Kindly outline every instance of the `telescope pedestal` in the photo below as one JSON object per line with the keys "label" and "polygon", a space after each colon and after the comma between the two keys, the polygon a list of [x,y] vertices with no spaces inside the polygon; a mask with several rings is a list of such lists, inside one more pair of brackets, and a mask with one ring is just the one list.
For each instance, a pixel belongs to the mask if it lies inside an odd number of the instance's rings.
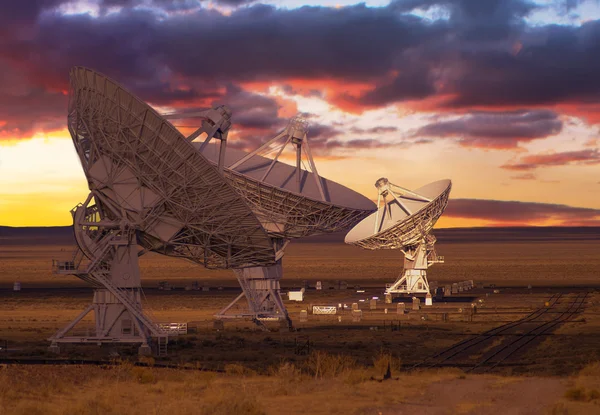
{"label": "telescope pedestal", "polygon": [[[280,292],[280,280],[283,274],[281,260],[276,265],[268,267],[255,267],[239,269],[235,269],[234,271],[243,291],[235,300],[214,316],[218,319],[235,318],[251,318],[258,324],[262,324],[262,321],[275,320],[282,320],[287,322],[289,328],[293,326],[283,302]],[[228,314],[234,305],[245,296],[249,307],[240,312]]]}
{"label": "telescope pedestal", "polygon": [[405,269],[401,275],[394,284],[386,288],[385,294],[429,294],[429,285],[427,279],[425,270]]}
{"label": "telescope pedestal", "polygon": [[427,235],[421,242],[416,245],[403,250],[404,256],[404,270],[395,283],[386,288],[385,294],[430,294],[430,289],[426,274],[427,267],[435,263],[443,263],[443,257],[438,257],[434,247],[436,239],[431,235]]}
{"label": "telescope pedestal", "polygon": [[[95,258],[83,269],[78,269],[82,264],[74,261],[64,262],[55,262],[54,272],[58,274],[73,274],[95,285],[93,302],[69,324],[52,336],[50,350],[56,352],[60,352],[59,343],[141,343],[140,354],[151,354],[150,344],[152,336],[159,337],[159,344],[164,344],[167,337],[147,315],[142,312],[140,275],[136,245],[128,237],[107,233],[94,248]],[[93,312],[95,327],[92,334],[88,329],[83,335],[67,335],[91,312]]]}
{"label": "telescope pedestal", "polygon": [[[133,316],[126,306],[122,303],[108,289],[95,289],[92,304],[87,307],[78,317],[49,339],[52,343],[50,347],[50,351],[59,351],[58,343],[141,343],[140,354],[150,354],[151,350],[149,344],[151,333],[138,319]],[[87,316],[92,311],[95,327],[93,334],[89,332],[80,336],[67,336],[65,335]],[[140,296],[140,289],[132,289],[122,293],[128,297],[129,302],[141,311]]]}

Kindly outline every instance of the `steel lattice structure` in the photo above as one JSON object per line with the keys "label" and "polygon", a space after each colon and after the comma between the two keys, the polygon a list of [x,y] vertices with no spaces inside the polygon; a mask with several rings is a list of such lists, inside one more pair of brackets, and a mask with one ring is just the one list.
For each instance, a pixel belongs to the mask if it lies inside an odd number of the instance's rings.
{"label": "steel lattice structure", "polygon": [[369,215],[372,210],[350,208],[312,199],[307,197],[282,190],[266,183],[253,180],[242,174],[225,168],[225,176],[235,188],[244,198],[262,224],[276,223],[286,224],[280,229],[267,229],[268,234],[273,238],[294,239],[318,234],[335,232],[348,229]]}
{"label": "steel lattice structure", "polygon": [[74,68],[71,73],[71,85],[68,122],[70,131],[91,189],[97,190],[100,204],[110,219],[112,210],[119,212],[123,209],[128,221],[135,224],[140,234],[141,245],[148,249],[167,255],[187,258],[211,268],[223,268],[270,265],[275,264],[275,252],[267,234],[249,207],[211,163],[207,161],[181,133],[154,110],[108,78],[85,68]]}

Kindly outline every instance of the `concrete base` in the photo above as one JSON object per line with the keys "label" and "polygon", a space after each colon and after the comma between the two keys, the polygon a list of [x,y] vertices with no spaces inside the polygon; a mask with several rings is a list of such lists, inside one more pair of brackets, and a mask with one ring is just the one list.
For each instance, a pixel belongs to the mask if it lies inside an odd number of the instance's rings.
{"label": "concrete base", "polygon": [[405,314],[406,304],[402,302],[403,303],[397,303],[397,314]]}
{"label": "concrete base", "polygon": [[279,319],[279,325],[280,329],[289,329],[291,332],[293,329],[293,327],[288,320],[281,319],[280,321]]}
{"label": "concrete base", "polygon": [[[291,321],[282,300],[280,292],[280,280],[283,274],[281,260],[276,265],[265,267],[253,267],[233,270],[238,280],[243,291],[237,298],[215,315],[218,318],[244,318],[251,317],[258,320],[262,318],[274,318],[286,321],[291,327]],[[229,312],[236,303],[245,297],[248,306],[243,312],[231,313]]]}
{"label": "concrete base", "polygon": [[148,356],[152,355],[152,351],[150,345],[146,344],[142,344],[138,349],[138,354],[141,356]]}
{"label": "concrete base", "polygon": [[306,310],[301,310],[299,315],[300,319],[301,322],[305,322],[308,321],[308,314]]}
{"label": "concrete base", "polygon": [[55,344],[51,344],[48,349],[50,353],[60,354],[60,346],[58,344],[54,343]]}

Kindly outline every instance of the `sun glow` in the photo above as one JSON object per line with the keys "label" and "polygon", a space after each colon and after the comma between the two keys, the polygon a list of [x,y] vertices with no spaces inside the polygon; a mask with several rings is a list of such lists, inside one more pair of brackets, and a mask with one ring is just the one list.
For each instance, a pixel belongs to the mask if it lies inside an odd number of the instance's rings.
{"label": "sun glow", "polygon": [[73,146],[66,131],[49,134],[40,134],[29,140],[7,141],[0,142],[0,224],[11,226],[45,226],[68,225],[72,223],[70,211],[77,203],[84,199],[87,193],[87,184]]}

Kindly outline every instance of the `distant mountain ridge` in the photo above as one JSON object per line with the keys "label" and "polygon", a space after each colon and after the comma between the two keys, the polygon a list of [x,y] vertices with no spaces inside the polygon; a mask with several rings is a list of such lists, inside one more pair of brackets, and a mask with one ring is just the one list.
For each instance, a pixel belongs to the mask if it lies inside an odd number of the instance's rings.
{"label": "distant mountain ridge", "polygon": [[72,226],[40,227],[16,227],[0,226],[0,247],[4,244],[11,245],[44,245],[48,244],[67,245],[75,244]]}
{"label": "distant mountain ridge", "polygon": [[[440,243],[499,242],[553,241],[573,241],[600,240],[600,227],[492,227],[488,228],[452,228],[434,229],[433,233]],[[43,245],[47,244],[68,245],[76,244],[71,226],[55,227],[14,227],[0,226],[0,245]],[[343,243],[346,232],[339,232],[330,234],[308,237],[294,242],[296,243]]]}

